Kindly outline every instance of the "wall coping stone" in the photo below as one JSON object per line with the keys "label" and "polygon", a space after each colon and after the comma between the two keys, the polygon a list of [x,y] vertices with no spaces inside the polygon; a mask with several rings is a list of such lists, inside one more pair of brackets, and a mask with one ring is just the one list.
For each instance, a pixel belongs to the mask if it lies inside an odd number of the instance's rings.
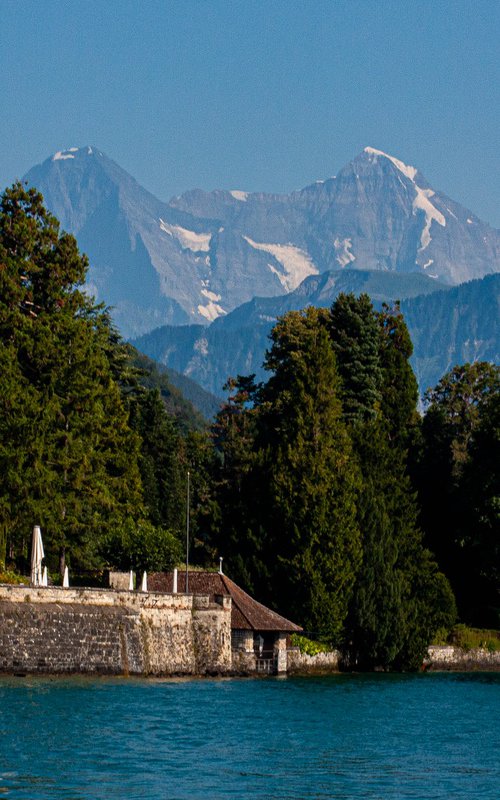
{"label": "wall coping stone", "polygon": [[[179,594],[156,592],[145,592],[116,589],[107,589],[80,587],[40,587],[17,585],[0,584],[0,601],[19,602],[71,604],[99,606],[124,606],[136,609],[177,609],[182,610],[221,609],[221,604],[211,603],[208,595]],[[224,598],[222,609],[230,613],[231,609],[231,597]]]}

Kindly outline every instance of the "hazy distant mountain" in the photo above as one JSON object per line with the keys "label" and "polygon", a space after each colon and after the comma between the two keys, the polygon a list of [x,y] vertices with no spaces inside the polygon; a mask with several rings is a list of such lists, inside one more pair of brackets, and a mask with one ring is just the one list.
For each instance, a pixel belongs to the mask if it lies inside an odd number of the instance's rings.
{"label": "hazy distant mountain", "polygon": [[476,361],[487,361],[500,364],[500,274],[496,274],[423,297],[417,297],[403,301],[401,305],[414,345],[413,367],[422,391],[435,386],[442,375],[456,365]]}
{"label": "hazy distant mountain", "polygon": [[205,234],[201,232],[197,221],[161,202],[143,188],[126,172],[95,147],[85,147],[59,152],[28,172],[24,179],[41,191],[48,207],[60,220],[62,227],[76,236],[81,250],[88,254],[91,265],[88,278],[89,287],[98,299],[114,307],[114,318],[124,336],[150,329],[164,323],[179,324],[188,322],[193,315],[193,299],[205,274]]}
{"label": "hazy distant mountain", "polygon": [[438,191],[434,191],[419,172],[391,156],[368,147],[336,176],[287,195],[249,194],[241,190],[205,192],[196,189],[163,204],[97,148],[85,147],[58,152],[26,175],[24,179],[41,190],[51,211],[60,219],[64,228],[77,236],[80,246],[90,257],[89,285],[98,298],[115,307],[114,317],[124,336],[132,337],[164,324],[209,323],[255,297],[269,298],[292,292],[307,278],[333,270],[380,270],[386,275],[417,275],[450,285],[500,271],[500,233]]}
{"label": "hazy distant mountain", "polygon": [[136,349],[132,349],[132,360],[134,365],[140,369],[140,383],[148,389],[158,389],[169,413],[176,418],[178,427],[186,432],[193,429],[204,430],[208,421],[213,419],[220,407],[221,399],[215,397],[189,378],[178,373],[170,368],[158,363]]}
{"label": "hazy distant mountain", "polygon": [[[401,298],[401,307],[408,325],[415,350],[412,362],[422,394],[429,386],[434,386],[442,375],[455,364],[478,360],[500,362],[500,274],[492,275],[452,288],[416,296],[419,281],[427,288],[430,281],[423,276],[392,276],[370,272],[363,273],[350,270],[340,274],[334,272],[308,279],[295,293],[279,298],[256,298],[208,327],[197,325],[177,327],[165,326],[139,338],[134,344],[153,359],[189,376],[210,392],[218,395],[229,375],[256,373],[258,380],[265,377],[262,364],[269,342],[268,335],[277,317],[286,311],[312,305],[329,307],[340,291],[369,292],[377,307],[383,302]],[[376,282],[379,277],[387,282],[386,291]],[[404,278],[409,282],[405,295]]]}
{"label": "hazy distant mountain", "polygon": [[418,170],[389,155],[368,147],[334,177],[324,181],[318,181],[302,190],[285,196],[238,192],[211,192],[191,191],[170,201],[172,206],[201,217],[217,217],[224,227],[219,237],[219,245],[237,234],[255,249],[267,253],[268,268],[274,270],[284,289],[290,291],[308,274],[334,269],[376,269],[408,273],[416,271],[449,284],[456,284],[500,270],[500,232],[483,223],[473,214],[430,186],[428,182]]}

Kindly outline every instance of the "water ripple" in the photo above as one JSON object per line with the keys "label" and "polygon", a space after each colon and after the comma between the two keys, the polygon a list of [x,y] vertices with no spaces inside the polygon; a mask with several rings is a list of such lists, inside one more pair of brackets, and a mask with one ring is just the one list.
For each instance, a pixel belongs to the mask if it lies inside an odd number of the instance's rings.
{"label": "water ripple", "polygon": [[498,800],[500,772],[498,763],[500,676],[428,674],[424,676],[346,675],[315,679],[152,681],[113,679],[0,679],[2,718],[0,737],[0,796],[21,800],[142,800],[219,800],[245,798],[300,800],[331,798],[338,800],[470,800]]}

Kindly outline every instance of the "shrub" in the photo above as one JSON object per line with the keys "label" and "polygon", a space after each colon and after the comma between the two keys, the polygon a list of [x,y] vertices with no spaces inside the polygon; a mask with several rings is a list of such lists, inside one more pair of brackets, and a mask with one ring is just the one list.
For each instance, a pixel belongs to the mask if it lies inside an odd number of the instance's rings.
{"label": "shrub", "polygon": [[158,527],[145,520],[135,521],[129,518],[123,525],[112,532],[101,545],[101,554],[109,565],[116,568],[127,570],[132,569],[140,571],[161,571],[171,569],[182,557],[182,548],[177,538],[171,531]]}
{"label": "shrub", "polygon": [[0,572],[0,584],[7,584],[14,585],[25,584],[30,582],[28,577],[20,575],[11,570],[4,570]]}
{"label": "shrub", "polygon": [[500,632],[493,630],[487,630],[471,628],[463,624],[457,624],[453,629],[450,635],[449,639],[451,643],[467,652],[474,649],[485,649],[492,653],[500,650]]}
{"label": "shrub", "polygon": [[304,636],[297,634],[291,634],[290,640],[292,645],[299,648],[300,652],[312,656],[322,652],[329,652],[331,648],[329,648],[326,644],[312,640]]}

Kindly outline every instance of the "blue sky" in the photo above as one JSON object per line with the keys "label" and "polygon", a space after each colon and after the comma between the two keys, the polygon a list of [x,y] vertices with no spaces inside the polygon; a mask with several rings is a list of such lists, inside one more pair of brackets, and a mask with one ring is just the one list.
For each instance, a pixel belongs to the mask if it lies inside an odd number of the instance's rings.
{"label": "blue sky", "polygon": [[5,186],[57,150],[72,146],[97,145],[162,200],[193,187],[286,192],[334,174],[368,144],[420,168],[434,187],[442,190],[496,227],[500,227],[500,2],[496,0],[398,0],[265,0],[197,0],[119,0],[43,1],[0,0],[0,142],[0,186]]}

